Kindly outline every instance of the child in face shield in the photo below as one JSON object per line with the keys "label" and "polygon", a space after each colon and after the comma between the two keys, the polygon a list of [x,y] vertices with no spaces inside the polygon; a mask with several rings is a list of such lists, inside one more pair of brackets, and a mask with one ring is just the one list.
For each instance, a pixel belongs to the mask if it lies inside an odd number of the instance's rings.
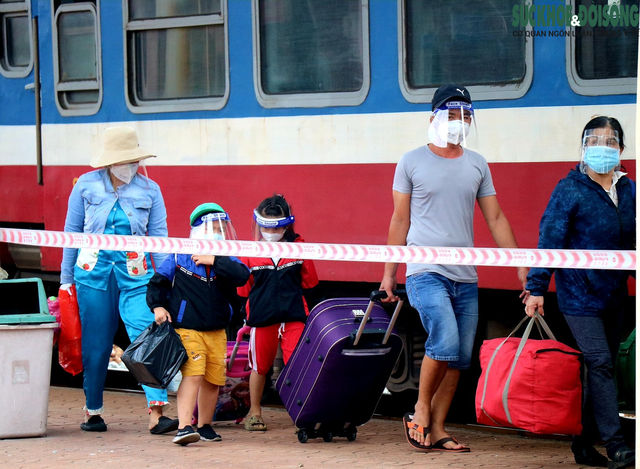
{"label": "child in face shield", "polygon": [[[237,236],[230,219],[227,213],[223,211],[206,213],[198,216],[193,216],[194,214],[198,215],[199,212],[197,208],[192,215],[192,219],[190,235],[190,239],[198,239],[219,241],[226,240],[236,240]],[[192,258],[197,265],[213,265],[216,256],[208,255],[193,255]],[[206,207],[210,205],[218,205],[216,204],[202,204]]]}
{"label": "child in face shield", "polygon": [[[226,383],[225,364],[227,341],[225,329],[229,322],[233,311],[231,303],[236,295],[236,288],[245,284],[250,274],[248,269],[238,258],[222,256],[177,254],[167,257],[150,281],[147,290],[147,303],[155,315],[155,321],[159,324],[169,320],[181,338],[189,358],[180,370],[183,377],[178,390],[178,406],[179,428],[173,443],[184,445],[198,441],[218,441],[222,439],[211,426],[220,387]],[[198,206],[191,215],[191,239],[223,240],[237,239],[228,214],[217,204],[209,203]],[[191,426],[192,414],[198,400],[198,422],[202,425],[197,429]]]}
{"label": "child in face shield", "polygon": [[[244,307],[247,318],[247,325],[252,326],[249,353],[249,358],[252,369],[250,380],[251,407],[244,428],[249,431],[266,431],[267,427],[261,415],[261,407],[260,403],[266,380],[266,376],[273,364],[279,344],[282,348],[284,364],[287,363],[301,335],[310,309],[321,300],[318,279],[313,261],[282,258],[241,258],[251,271],[249,282],[237,292],[247,299]],[[263,200],[253,212],[253,231],[255,240],[263,242],[303,242],[302,238],[294,231],[294,218],[289,205],[282,195],[274,195]]]}

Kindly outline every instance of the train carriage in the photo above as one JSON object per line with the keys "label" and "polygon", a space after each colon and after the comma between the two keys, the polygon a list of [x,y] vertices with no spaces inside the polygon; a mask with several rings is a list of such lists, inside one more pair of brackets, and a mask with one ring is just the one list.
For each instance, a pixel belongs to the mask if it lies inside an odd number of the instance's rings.
{"label": "train carriage", "polygon": [[[441,83],[458,82],[468,87],[476,109],[477,138],[468,144],[488,159],[499,199],[522,247],[536,247],[539,221],[555,183],[579,160],[579,131],[594,113],[617,116],[627,134],[623,165],[635,180],[637,70],[638,66],[638,0],[567,0],[563,9],[555,2],[536,2],[535,8],[519,0],[460,0],[454,1],[389,0],[0,0],[0,226],[63,230],[68,195],[76,178],[90,169],[87,162],[100,148],[103,129],[122,122],[137,128],[142,144],[159,155],[146,163],[149,176],[161,185],[166,202],[170,237],[186,237],[184,211],[210,199],[221,203],[230,213],[241,237],[249,238],[253,206],[270,193],[284,193],[298,216],[297,229],[308,242],[385,244],[392,208],[391,187],[395,165],[403,153],[426,143],[432,93]],[[331,294],[365,282],[367,291],[382,278],[381,264],[319,260],[316,270]],[[2,245],[0,263],[55,276],[60,269],[61,249]],[[513,268],[480,267],[480,288],[490,290],[516,290],[520,288]],[[476,214],[476,246],[494,246],[479,210]],[[395,391],[414,387],[416,375],[403,374],[395,382]],[[572,26],[568,13],[578,13],[586,11],[582,26]],[[611,15],[606,25],[599,16],[606,5]],[[602,7],[589,17],[592,4]]]}

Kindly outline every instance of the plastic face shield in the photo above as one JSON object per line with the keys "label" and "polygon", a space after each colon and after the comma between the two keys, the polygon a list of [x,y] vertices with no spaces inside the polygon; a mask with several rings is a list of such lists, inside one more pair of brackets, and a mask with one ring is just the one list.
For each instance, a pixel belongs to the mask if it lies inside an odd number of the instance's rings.
{"label": "plastic face shield", "polygon": [[236,240],[237,238],[235,230],[228,215],[223,212],[207,213],[200,217],[192,226],[190,234],[190,238],[194,239],[213,240]]}
{"label": "plastic face shield", "polygon": [[618,149],[620,149],[618,132],[616,130],[609,128],[598,128],[586,130],[583,139],[583,148],[594,146],[600,146]]}
{"label": "plastic face shield", "polygon": [[449,144],[467,146],[471,131],[473,130],[472,134],[476,133],[474,114],[474,110],[472,104],[462,101],[450,101],[435,110],[428,131],[430,142],[435,145],[442,148],[446,148]]}
{"label": "plastic face shield", "polygon": [[294,223],[295,217],[292,215],[288,217],[272,218],[262,216],[254,209],[253,220],[253,226],[254,240],[258,241],[264,238],[262,237],[261,231],[272,233],[283,233],[286,231],[286,227]]}
{"label": "plastic face shield", "polygon": [[587,174],[587,167],[599,174],[605,174],[609,172],[613,169],[619,168],[620,164],[620,150],[619,137],[617,131],[609,127],[586,130],[583,137],[580,167],[581,172]]}

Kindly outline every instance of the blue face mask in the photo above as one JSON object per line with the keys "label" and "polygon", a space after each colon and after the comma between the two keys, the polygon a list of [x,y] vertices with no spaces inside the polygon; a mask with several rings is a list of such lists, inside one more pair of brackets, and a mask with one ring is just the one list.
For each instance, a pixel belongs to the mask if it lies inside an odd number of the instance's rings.
{"label": "blue face mask", "polygon": [[213,233],[212,238],[212,240],[220,241],[224,240],[224,237],[219,233]]}
{"label": "blue face mask", "polygon": [[584,148],[583,160],[586,165],[598,174],[605,174],[617,167],[620,163],[620,149],[603,146],[588,146]]}

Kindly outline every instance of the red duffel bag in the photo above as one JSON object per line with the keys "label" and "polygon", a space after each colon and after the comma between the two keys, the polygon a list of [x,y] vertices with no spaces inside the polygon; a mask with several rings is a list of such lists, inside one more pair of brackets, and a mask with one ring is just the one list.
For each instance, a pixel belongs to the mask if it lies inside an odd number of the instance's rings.
{"label": "red duffel bag", "polygon": [[[483,341],[480,351],[480,362],[482,370],[477,389],[475,403],[478,423],[493,426],[517,428],[540,434],[557,434],[578,435],[582,432],[581,419],[582,387],[580,378],[582,353],[556,340],[542,317],[536,313],[527,326],[522,338],[511,337],[529,317],[524,318],[507,337]],[[536,340],[528,339],[535,321],[542,337],[541,325],[550,339]]]}

